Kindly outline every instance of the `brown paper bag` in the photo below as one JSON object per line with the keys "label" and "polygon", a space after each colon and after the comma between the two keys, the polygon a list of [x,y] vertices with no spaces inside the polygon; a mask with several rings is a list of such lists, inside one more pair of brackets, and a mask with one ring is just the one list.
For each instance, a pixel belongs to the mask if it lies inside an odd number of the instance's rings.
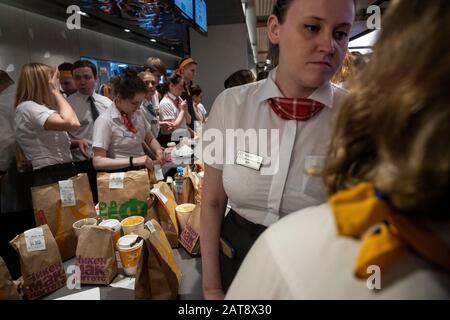
{"label": "brown paper bag", "polygon": [[52,292],[66,285],[66,276],[56,241],[52,234],[47,224],[43,226],[29,230],[15,237],[10,243],[20,255],[21,266],[21,270],[23,278],[23,290],[25,298],[31,300],[36,299]]}
{"label": "brown paper bag", "polygon": [[1,256],[0,258],[0,300],[19,300],[19,295],[13,283],[11,276],[7,267]]}
{"label": "brown paper bag", "polygon": [[199,200],[193,212],[189,218],[186,224],[185,228],[180,235],[179,243],[191,254],[194,255],[200,255],[200,220],[201,204]]}
{"label": "brown paper bag", "polygon": [[164,231],[169,242],[173,248],[178,248],[178,241],[179,231],[177,218],[175,209],[177,205],[175,198],[171,190],[168,185],[164,182],[158,182],[151,191],[152,195],[155,200],[156,204],[150,212],[151,218],[156,220],[161,226]]}
{"label": "brown paper bag", "polygon": [[182,276],[169,243],[162,228],[155,219],[146,223],[148,230],[140,231],[139,235],[145,239],[145,243],[143,247],[141,259],[137,269],[135,287],[135,298],[139,299],[168,300],[177,298],[178,291]]}
{"label": "brown paper bag", "polygon": [[183,183],[183,203],[195,203],[195,198],[199,195],[200,183],[199,179],[197,178],[190,168],[191,167],[186,167],[185,173],[185,177]]}
{"label": "brown paper bag", "polygon": [[112,237],[113,233],[110,229],[97,226],[88,226],[81,228],[76,253],[76,265],[80,267],[81,275],[81,284],[93,284],[106,285],[110,283],[117,274],[117,268],[115,250],[114,250]]}
{"label": "brown paper bag", "polygon": [[[148,220],[149,196],[149,191],[150,187],[147,169],[143,169],[138,171],[129,171],[125,173],[122,183],[114,184],[110,185],[110,180],[117,174],[105,173],[97,173],[97,181],[99,201],[99,210],[100,216],[104,219],[116,219],[120,221],[130,216],[141,216]],[[110,186],[115,187],[124,187],[115,189],[115,188],[110,189]]]}
{"label": "brown paper bag", "polygon": [[74,222],[85,218],[96,217],[95,208],[93,202],[92,195],[87,175],[85,174],[80,174],[69,179],[73,183],[73,187],[75,199],[75,205],[63,207],[64,203],[61,199],[60,188],[60,184],[58,183],[32,188],[32,195],[35,218],[37,226],[48,224],[51,231],[54,236],[59,248],[63,261],[75,256],[76,244],[76,237],[72,226]]}

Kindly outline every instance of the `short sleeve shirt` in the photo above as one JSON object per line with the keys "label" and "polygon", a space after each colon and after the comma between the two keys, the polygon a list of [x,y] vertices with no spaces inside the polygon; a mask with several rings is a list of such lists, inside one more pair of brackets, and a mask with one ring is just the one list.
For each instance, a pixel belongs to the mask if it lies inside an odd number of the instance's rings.
{"label": "short sleeve shirt", "polygon": [[16,135],[17,141],[22,149],[27,159],[31,161],[34,169],[35,170],[48,166],[58,164],[67,163],[72,161],[72,156],[70,150],[70,140],[67,132],[59,131],[48,131],[44,129],[44,125],[49,117],[56,111],[50,109],[46,106],[38,104],[32,101],[25,101],[17,106],[15,117]]}
{"label": "short sleeve shirt", "polygon": [[[92,143],[93,131],[94,123],[93,118],[91,110],[91,104],[89,100],[88,101],[89,96],[86,96],[78,92],[68,97],[67,100],[72,107],[76,114],[78,118],[80,123],[80,127],[78,130],[70,132],[69,135],[74,140],[86,139],[91,147]],[[104,96],[95,93],[91,96],[94,98],[94,103],[99,113],[100,114],[106,110],[110,109],[112,102],[110,99]],[[73,153],[74,159],[77,161],[87,160],[86,159],[79,150],[75,149]],[[89,151],[92,153],[92,150]]]}
{"label": "short sleeve shirt", "polygon": [[[307,121],[283,120],[271,110],[267,99],[284,96],[276,85],[276,69],[274,69],[265,80],[228,89],[221,93],[216,99],[202,133],[202,141],[196,146],[196,156],[201,159],[208,165],[223,171],[223,185],[231,206],[239,214],[252,222],[268,226],[275,222],[280,218],[294,211],[325,202],[326,195],[323,183],[319,177],[310,175],[311,169],[316,170],[322,168],[329,144],[333,127],[333,121],[346,91],[328,83],[315,90],[310,98],[327,105],[319,114]],[[260,171],[236,163],[238,151],[262,157]]]}
{"label": "short sleeve shirt", "polygon": [[127,158],[131,156],[135,157],[145,155],[142,145],[145,140],[146,135],[152,131],[150,126],[139,109],[132,115],[130,119],[134,126],[138,130],[136,134],[128,130],[123,123],[122,116],[113,102],[112,107],[101,114],[94,123],[93,147],[100,148],[107,151],[107,156],[114,159],[119,158]]}

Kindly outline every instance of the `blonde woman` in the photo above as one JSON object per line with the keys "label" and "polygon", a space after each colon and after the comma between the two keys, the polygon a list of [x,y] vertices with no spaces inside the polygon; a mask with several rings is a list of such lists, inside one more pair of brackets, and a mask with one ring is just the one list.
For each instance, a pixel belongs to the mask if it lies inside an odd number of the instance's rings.
{"label": "blonde woman", "polygon": [[422,0],[403,0],[393,3],[383,22],[383,34],[375,47],[373,58],[359,78],[351,95],[342,107],[334,133],[325,173],[326,185],[331,196],[327,204],[295,213],[269,228],[257,241],[241,267],[227,295],[229,299],[450,299],[450,145],[447,140],[450,135],[450,98],[448,94],[450,69],[449,40],[450,1],[434,0],[432,6]]}
{"label": "blonde woman", "polygon": [[48,184],[74,176],[77,172],[73,164],[70,150],[71,144],[67,131],[77,130],[80,126],[78,119],[72,108],[60,92],[59,77],[59,72],[44,64],[36,63],[23,65],[17,86],[15,122],[17,142],[23,151],[27,159],[32,162],[33,170],[33,186]]}

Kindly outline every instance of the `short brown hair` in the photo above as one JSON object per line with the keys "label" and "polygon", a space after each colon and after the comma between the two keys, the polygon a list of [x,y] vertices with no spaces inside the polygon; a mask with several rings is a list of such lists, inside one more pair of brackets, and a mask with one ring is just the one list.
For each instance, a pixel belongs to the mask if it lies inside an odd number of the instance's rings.
{"label": "short brown hair", "polygon": [[160,58],[153,57],[149,57],[146,61],[144,65],[144,70],[149,71],[152,73],[157,71],[158,72],[162,75],[166,75],[167,71],[166,72],[166,67],[165,65]]}

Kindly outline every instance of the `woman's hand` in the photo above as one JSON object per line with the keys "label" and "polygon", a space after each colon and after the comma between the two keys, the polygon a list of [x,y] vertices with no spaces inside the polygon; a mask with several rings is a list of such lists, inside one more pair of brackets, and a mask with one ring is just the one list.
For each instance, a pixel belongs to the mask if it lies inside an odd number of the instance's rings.
{"label": "woman's hand", "polygon": [[59,75],[60,76],[59,70],[56,69],[53,74],[53,75],[50,76],[49,83],[50,91],[54,94],[61,94],[60,89]]}
{"label": "woman's hand", "polygon": [[157,161],[162,165],[164,165],[166,161],[164,151],[164,149],[159,149],[156,154],[157,159],[155,160]]}
{"label": "woman's hand", "polygon": [[184,110],[186,113],[188,109],[188,104],[186,100],[184,100],[180,105],[180,109]]}
{"label": "woman's hand", "polygon": [[153,162],[150,157],[149,158],[146,154],[145,156],[138,157],[133,159],[133,165],[136,166],[144,166],[148,169],[152,169],[153,171]]}

